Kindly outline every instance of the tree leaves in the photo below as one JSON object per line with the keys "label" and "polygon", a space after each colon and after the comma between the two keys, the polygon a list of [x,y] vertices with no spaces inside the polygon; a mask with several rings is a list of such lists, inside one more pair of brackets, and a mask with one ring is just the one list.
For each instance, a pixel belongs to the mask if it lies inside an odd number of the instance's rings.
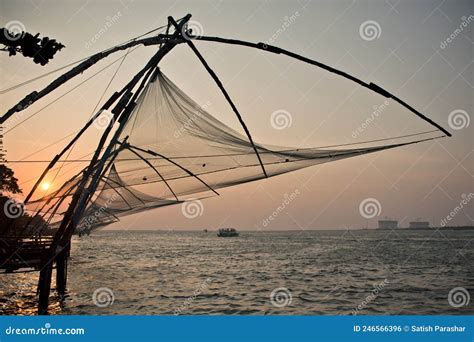
{"label": "tree leaves", "polygon": [[53,39],[46,37],[40,38],[38,33],[34,36],[28,32],[14,33],[5,28],[0,28],[0,44],[4,45],[3,51],[8,51],[10,56],[16,55],[17,52],[22,53],[22,55],[29,58],[33,58],[33,60],[36,64],[45,65],[53,58],[57,51],[59,51],[66,46]]}
{"label": "tree leaves", "polygon": [[18,184],[18,181],[16,177],[14,177],[14,172],[4,164],[0,164],[0,194],[3,192],[8,192],[14,194],[20,193],[22,192]]}

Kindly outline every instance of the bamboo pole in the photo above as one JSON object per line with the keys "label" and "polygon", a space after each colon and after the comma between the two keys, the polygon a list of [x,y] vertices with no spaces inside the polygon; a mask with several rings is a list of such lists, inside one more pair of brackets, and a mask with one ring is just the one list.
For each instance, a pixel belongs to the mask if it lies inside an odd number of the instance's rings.
{"label": "bamboo pole", "polygon": [[255,43],[239,40],[216,37],[200,36],[190,36],[190,39],[194,39],[203,41],[207,41],[249,47],[277,54],[281,54],[318,67],[348,79],[387,98],[391,98],[392,99],[413,113],[420,118],[438,129],[449,137],[453,135],[440,125],[429,118],[396,96],[377,85],[373,83],[367,83],[345,72],[322,63],[281,48],[264,43]]}
{"label": "bamboo pole", "polygon": [[[13,115],[18,112],[22,111],[27,108],[32,104],[50,93],[74,77],[82,73],[101,60],[116,52],[125,50],[131,47],[143,44],[144,46],[162,44],[169,41],[168,37],[160,35],[159,36],[135,40],[112,48],[98,53],[90,57],[56,79],[44,88],[38,91],[34,91],[26,96],[20,101],[8,110],[4,115],[0,117],[0,124],[2,124]],[[180,41],[175,43],[180,43]]]}
{"label": "bamboo pole", "polygon": [[[217,75],[197,49],[190,39],[185,39],[188,45],[196,55],[213,79],[231,107],[233,111],[237,117],[247,136],[253,148],[263,172],[264,176],[268,178],[265,168],[257,148],[249,131],[240,113],[231,98],[227,91],[220,80]],[[170,20],[177,30],[178,29],[178,25],[174,20]]]}
{"label": "bamboo pole", "polygon": [[[52,263],[58,252],[58,248],[61,250],[70,244],[70,240],[75,229],[83,213],[88,202],[95,191],[102,174],[106,162],[119,138],[132,111],[135,106],[135,101],[141,93],[151,74],[163,57],[173,49],[179,42],[171,40],[167,40],[158,51],[149,61],[141,71],[135,75],[133,79],[129,82],[127,89],[120,98],[117,104],[112,111],[115,115],[101,137],[95,152],[91,160],[89,168],[84,173],[82,180],[79,184],[66,212],[59,228],[55,235],[51,249],[51,253],[42,270],[39,282],[40,296],[38,311],[39,315],[47,313],[51,283],[51,277]],[[107,147],[100,158],[99,157],[115,121],[121,123],[115,132]],[[190,19],[191,15],[189,14],[180,21],[179,28],[172,37],[178,38],[182,27]],[[142,81],[134,95],[130,96],[133,89],[142,78]]]}

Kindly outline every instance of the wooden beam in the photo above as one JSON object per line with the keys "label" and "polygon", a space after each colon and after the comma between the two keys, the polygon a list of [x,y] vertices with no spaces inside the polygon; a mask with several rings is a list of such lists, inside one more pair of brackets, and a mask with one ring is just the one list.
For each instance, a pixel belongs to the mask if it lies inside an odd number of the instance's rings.
{"label": "wooden beam", "polygon": [[137,156],[138,157],[143,161],[157,173],[160,178],[161,178],[168,188],[178,202],[180,201],[177,196],[176,194],[167,181],[161,174],[148,160],[144,158],[138,153],[131,148],[129,144],[127,144],[127,149]]}
{"label": "wooden beam", "polygon": [[385,97],[392,99],[413,113],[420,118],[438,129],[449,137],[453,135],[440,125],[412,107],[402,100],[374,83],[367,83],[347,73],[322,63],[281,48],[264,43],[255,43],[239,40],[216,37],[200,36],[190,36],[190,39],[236,45],[254,48],[272,53],[284,55],[318,67],[348,79]]}
{"label": "wooden beam", "polygon": [[38,302],[38,315],[46,315],[48,312],[49,300],[49,296],[51,287],[52,269],[52,264],[51,260],[45,259],[42,267],[40,271],[38,286],[39,297]]}
{"label": "wooden beam", "polygon": [[195,178],[208,188],[217,195],[219,196],[220,194],[198,176],[186,168],[177,163],[171,159],[163,155],[151,150],[145,150],[135,146],[130,145],[130,147],[135,149],[149,154],[155,156],[162,158],[186,172],[188,175]]}
{"label": "wooden beam", "polygon": [[[240,113],[220,80],[217,75],[197,49],[190,39],[185,39],[188,45],[196,55],[215,82],[219,88],[234,112],[237,117],[247,136],[253,148],[262,169],[264,176],[268,178],[265,168],[257,148],[249,131]],[[178,31],[178,24],[173,20],[171,22],[175,27]]]}
{"label": "wooden beam", "polygon": [[67,282],[67,269],[70,246],[70,244],[64,248],[64,250],[56,256],[56,289],[59,295],[64,295],[66,290]]}
{"label": "wooden beam", "polygon": [[[135,105],[135,100],[139,96],[151,74],[163,57],[178,43],[173,41],[167,40],[151,59],[147,63],[132,79],[128,84],[123,94],[116,107],[123,104],[124,96],[128,96],[137,84],[142,80],[140,85],[134,95],[130,98],[125,100],[127,104],[124,109],[114,115],[113,120],[105,130],[100,139],[95,152],[72,198],[68,208],[58,229],[55,235],[51,249],[51,254],[49,255],[44,268],[43,275],[40,279],[39,285],[40,291],[39,312],[47,312],[51,279],[49,275],[49,285],[46,285],[48,277],[47,270],[52,268],[52,263],[58,253],[58,247],[61,249],[69,245],[73,233],[92,195],[95,191],[105,166],[107,160],[111,154],[114,147]],[[120,126],[118,127],[104,152],[100,155],[105,144],[112,129],[114,120],[120,122]],[[184,25],[190,19],[191,15],[188,15],[181,20],[180,25]],[[175,37],[180,37],[177,33]]]}
{"label": "wooden beam", "polygon": [[[0,117],[0,125],[2,124],[14,114],[25,109],[35,102],[47,95],[76,76],[82,73],[101,60],[116,52],[125,50],[131,47],[143,44],[144,46],[162,44],[168,42],[169,38],[167,36],[159,35],[158,36],[136,40],[133,40],[127,43],[120,45],[114,47],[98,53],[90,57],[56,79],[44,88],[38,91],[34,91],[28,95],[8,110],[4,115]],[[181,43],[184,41],[180,40],[175,43]]]}

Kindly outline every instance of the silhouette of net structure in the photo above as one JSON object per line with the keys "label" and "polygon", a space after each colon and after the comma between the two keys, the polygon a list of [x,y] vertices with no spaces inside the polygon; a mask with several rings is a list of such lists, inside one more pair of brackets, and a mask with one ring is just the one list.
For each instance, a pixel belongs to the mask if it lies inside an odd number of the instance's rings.
{"label": "silhouette of net structure", "polygon": [[[218,194],[218,189],[266,178],[254,149],[248,138],[218,120],[192,99],[158,69],[138,99],[137,105],[129,119],[106,164],[106,168],[93,199],[89,204],[77,228],[78,232],[87,232],[116,221],[122,216],[198,198],[202,198]],[[267,176],[271,177],[311,166],[424,141],[416,140],[394,144],[375,145],[366,142],[329,147],[296,148],[255,144]],[[45,198],[30,202],[29,206],[35,206],[37,211],[50,215],[48,229],[55,229],[54,219],[63,201],[75,191],[79,178],[80,173],[66,183],[59,190]],[[107,117],[108,113],[104,111],[101,115]]]}
{"label": "silhouette of net structure", "polygon": [[[8,223],[0,225],[0,269],[11,272],[21,269],[38,270],[38,313],[47,314],[54,263],[56,267],[56,288],[59,294],[66,294],[67,262],[71,249],[71,238],[74,233],[81,235],[117,221],[123,216],[219,194],[220,189],[286,173],[311,166],[452,135],[447,130],[393,94],[373,83],[366,82],[345,72],[290,51],[271,45],[218,37],[193,36],[188,24],[191,13],[180,19],[168,18],[168,24],[76,62],[72,68],[41,89],[31,92],[0,117],[0,125],[17,113],[27,108],[113,53],[128,50],[125,54],[14,126],[8,132],[26,121],[114,63],[120,61],[90,117],[81,129],[63,138],[73,137],[50,161],[25,198],[23,204],[8,200],[4,208]],[[380,138],[353,143],[305,148],[263,145],[255,141],[235,104],[216,73],[192,41],[200,41],[251,48],[299,61],[348,80],[362,88],[395,103],[437,129],[393,138]],[[240,133],[217,119],[221,113],[212,114],[190,97],[159,70],[160,61],[176,46],[181,44],[187,46],[213,80],[238,120],[245,134]],[[160,47],[139,71],[103,102],[104,96],[128,54],[140,45]],[[79,159],[69,159],[73,150],[86,131],[97,123],[102,128],[93,152]],[[87,166],[70,178],[68,171],[60,172],[64,163],[85,162]],[[59,176],[67,175],[69,179],[62,178],[56,190],[39,195],[36,191],[41,184],[45,190]],[[328,99],[324,98],[316,107],[321,114],[327,111]],[[418,136],[439,131],[445,135],[419,140]],[[336,131],[348,120],[335,120],[335,129],[326,129],[326,133]],[[337,99],[342,94],[340,85],[333,87]],[[40,77],[21,83],[26,85]],[[49,184],[47,176],[54,176]],[[316,108],[308,105],[309,111]],[[351,106],[349,113],[356,111]]]}

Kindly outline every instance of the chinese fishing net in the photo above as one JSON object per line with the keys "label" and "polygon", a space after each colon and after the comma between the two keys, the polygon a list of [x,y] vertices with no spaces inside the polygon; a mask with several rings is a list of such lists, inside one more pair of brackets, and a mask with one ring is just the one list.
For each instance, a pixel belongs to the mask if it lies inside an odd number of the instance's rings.
{"label": "chinese fishing net", "polygon": [[[78,232],[86,232],[117,221],[121,216],[189,200],[218,194],[219,189],[264,178],[274,176],[315,165],[428,140],[415,140],[394,144],[382,144],[386,139],[374,140],[360,143],[308,148],[296,148],[255,144],[261,162],[248,138],[218,120],[187,95],[161,72],[157,72],[138,99],[137,104],[115,146],[113,152],[105,165],[107,170],[100,182],[95,195],[89,204],[77,228]],[[59,190],[44,198],[29,203],[48,218],[49,229],[54,229],[58,223],[54,218],[60,214],[60,208],[75,190],[81,176],[80,172],[63,185]]]}

